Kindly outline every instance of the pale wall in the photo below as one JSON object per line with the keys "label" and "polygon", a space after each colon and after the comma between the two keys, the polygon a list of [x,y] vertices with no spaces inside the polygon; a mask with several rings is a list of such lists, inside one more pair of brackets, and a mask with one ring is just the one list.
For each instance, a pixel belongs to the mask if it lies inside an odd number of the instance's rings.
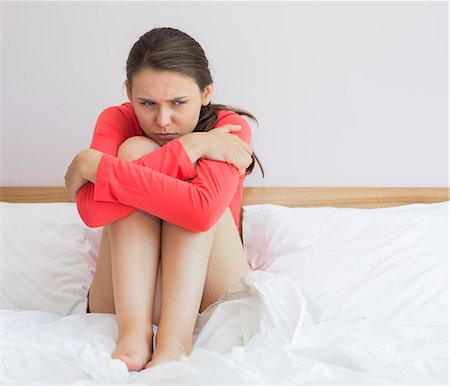
{"label": "pale wall", "polygon": [[209,57],[216,85],[216,101],[246,107],[259,118],[260,126],[254,129],[253,145],[264,164],[267,175],[263,180],[257,170],[247,179],[247,186],[448,186],[448,10],[445,2],[34,2],[2,2],[2,9],[2,132],[2,185],[63,185],[66,167],[76,152],[89,146],[96,118],[103,108],[127,100],[123,86],[125,63],[130,48],[142,33],[156,26],[173,26],[188,32],[202,44]]}

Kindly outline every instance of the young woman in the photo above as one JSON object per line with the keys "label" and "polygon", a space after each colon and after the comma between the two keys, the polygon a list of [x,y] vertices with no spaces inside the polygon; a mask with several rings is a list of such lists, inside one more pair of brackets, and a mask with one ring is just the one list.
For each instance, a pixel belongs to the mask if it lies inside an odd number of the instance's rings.
{"label": "young woman", "polygon": [[[126,88],[129,102],[106,109],[98,118],[90,148],[77,154],[68,168],[65,181],[70,197],[76,201],[80,215],[88,227],[104,226],[96,270],[88,298],[88,312],[116,313],[119,339],[112,357],[124,361],[130,371],[137,371],[190,354],[192,347],[192,335],[198,314],[225,294],[230,287],[250,271],[240,239],[240,216],[244,176],[253,170],[256,157],[249,145],[251,134],[249,125],[242,115],[255,119],[250,113],[222,105],[211,104],[213,83],[203,49],[194,39],[179,30],[168,28],[157,28],[146,33],[135,43],[128,56]],[[153,353],[153,323],[158,325],[155,349]]]}

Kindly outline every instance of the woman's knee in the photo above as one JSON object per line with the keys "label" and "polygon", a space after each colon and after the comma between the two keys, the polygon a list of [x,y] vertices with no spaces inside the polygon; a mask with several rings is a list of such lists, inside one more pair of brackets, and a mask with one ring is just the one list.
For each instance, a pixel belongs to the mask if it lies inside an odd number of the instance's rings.
{"label": "woman's knee", "polygon": [[149,138],[140,136],[134,136],[129,138],[121,144],[118,150],[117,157],[124,160],[131,161],[139,158],[146,154],[150,153],[162,147],[157,143]]}

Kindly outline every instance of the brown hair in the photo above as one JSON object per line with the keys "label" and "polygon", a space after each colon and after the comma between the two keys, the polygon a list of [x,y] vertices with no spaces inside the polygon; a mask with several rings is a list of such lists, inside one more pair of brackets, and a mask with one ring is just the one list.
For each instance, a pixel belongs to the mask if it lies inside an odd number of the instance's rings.
{"label": "brown hair", "polygon": [[[209,63],[203,50],[197,41],[182,31],[172,28],[154,28],[141,36],[137,42],[133,45],[126,63],[126,70],[128,83],[130,88],[132,87],[132,79],[135,74],[143,69],[152,68],[157,70],[178,72],[186,75],[194,79],[201,91],[214,82],[209,69]],[[229,110],[248,117],[257,123],[257,119],[249,112],[245,110],[231,106],[219,104],[210,104],[206,106],[202,106],[198,123],[193,132],[204,132],[213,129],[217,121],[217,112],[221,110]],[[253,152],[252,156],[253,160],[250,166],[246,169],[246,174],[250,174],[254,168],[255,162],[258,162],[264,178],[264,171],[258,158]]]}

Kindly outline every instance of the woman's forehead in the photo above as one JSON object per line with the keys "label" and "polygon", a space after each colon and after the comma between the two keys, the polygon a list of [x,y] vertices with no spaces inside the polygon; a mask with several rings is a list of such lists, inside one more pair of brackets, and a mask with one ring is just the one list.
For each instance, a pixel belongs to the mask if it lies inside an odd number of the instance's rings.
{"label": "woman's forehead", "polygon": [[[140,70],[133,78],[132,81],[133,93],[145,92],[147,94],[157,94],[153,97],[171,99],[178,96],[187,96],[200,91],[198,86],[194,79],[182,73],[169,71],[159,71],[151,69]],[[150,97],[153,95],[138,95],[141,97]]]}

